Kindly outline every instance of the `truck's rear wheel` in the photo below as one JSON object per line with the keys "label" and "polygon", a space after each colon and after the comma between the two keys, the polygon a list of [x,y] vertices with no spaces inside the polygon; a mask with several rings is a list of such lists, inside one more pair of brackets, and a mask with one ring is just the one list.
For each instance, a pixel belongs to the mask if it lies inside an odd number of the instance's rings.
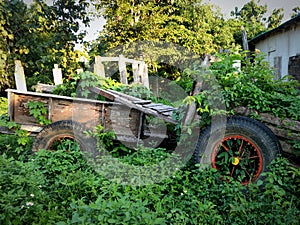
{"label": "truck's rear wheel", "polygon": [[255,120],[245,117],[238,116],[228,117],[226,126],[217,123],[205,129],[201,134],[198,140],[194,156],[195,158],[195,162],[204,165],[210,165],[219,170],[224,177],[229,176],[241,181],[243,184],[247,184],[260,178],[262,173],[266,171],[269,164],[281,151],[280,143],[270,129],[263,124]]}
{"label": "truck's rear wheel", "polygon": [[79,123],[74,121],[65,120],[63,121],[59,121],[51,124],[43,128],[36,136],[32,146],[32,151],[35,152],[41,149],[51,150],[55,147],[56,143],[63,140],[68,139],[76,141],[79,145],[82,151],[90,154],[96,154],[96,140],[92,137],[88,137],[85,133],[88,129],[84,126]]}

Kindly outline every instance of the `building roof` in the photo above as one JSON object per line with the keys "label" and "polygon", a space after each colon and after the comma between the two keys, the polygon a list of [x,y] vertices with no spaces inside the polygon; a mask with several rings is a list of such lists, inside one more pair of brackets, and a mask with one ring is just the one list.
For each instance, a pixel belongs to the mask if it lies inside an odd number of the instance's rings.
{"label": "building roof", "polygon": [[254,39],[249,40],[249,43],[254,44],[275,34],[281,32],[291,29],[291,27],[295,26],[300,25],[300,14],[298,14],[298,15],[291,19],[283,23],[277,27],[275,28],[262,33],[253,38]]}

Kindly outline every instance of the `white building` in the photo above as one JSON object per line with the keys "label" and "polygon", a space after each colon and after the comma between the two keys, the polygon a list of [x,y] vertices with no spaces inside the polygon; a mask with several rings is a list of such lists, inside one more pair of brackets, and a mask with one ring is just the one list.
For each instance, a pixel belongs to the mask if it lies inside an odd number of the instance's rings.
{"label": "white building", "polygon": [[277,27],[271,30],[261,34],[249,41],[250,48],[253,50],[258,49],[266,54],[266,59],[277,71],[277,77],[282,77],[286,75],[293,75],[300,83],[300,14]]}

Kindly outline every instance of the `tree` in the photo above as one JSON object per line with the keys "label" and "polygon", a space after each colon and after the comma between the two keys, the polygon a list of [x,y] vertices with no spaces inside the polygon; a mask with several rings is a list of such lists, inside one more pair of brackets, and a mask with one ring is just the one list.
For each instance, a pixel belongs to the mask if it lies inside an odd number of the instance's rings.
{"label": "tree", "polygon": [[281,22],[284,16],[283,11],[283,9],[281,8],[279,9],[274,9],[268,19],[268,23],[267,21],[268,27],[266,28],[271,29],[272,29],[280,25]]}
{"label": "tree", "polygon": [[293,13],[291,16],[291,18],[293,18],[299,15],[300,13],[300,7],[296,7],[292,9]]}
{"label": "tree", "polygon": [[79,53],[74,51],[74,46],[76,42],[82,42],[86,33],[79,33],[79,21],[85,25],[89,25],[89,16],[87,8],[90,4],[88,0],[54,0],[51,6],[47,5],[44,0],[34,0],[29,8],[20,0],[10,1],[6,0],[0,3],[0,31],[2,34],[2,38],[0,42],[0,50],[4,53],[1,60],[0,67],[1,74],[0,79],[0,90],[2,93],[5,88],[14,86],[13,77],[14,59],[20,59],[24,67],[28,86],[30,86],[38,81],[45,83],[52,83],[52,68],[55,63],[59,64],[63,70],[65,75],[69,75],[77,68],[78,64]]}
{"label": "tree", "polygon": [[[186,50],[198,55],[205,53],[209,53],[218,52],[220,48],[226,48],[231,45],[233,41],[233,37],[226,22],[219,10],[214,10],[214,6],[210,4],[202,4],[200,0],[180,0],[176,1],[170,0],[153,0],[145,1],[133,0],[129,1],[125,0],[102,0],[98,6],[103,11],[103,15],[106,20],[106,24],[102,32],[100,32],[99,37],[92,49],[92,54],[102,55],[106,52],[111,51],[118,46],[125,46],[142,41],[147,41],[176,44],[178,46],[182,46]],[[159,67],[163,76],[174,79],[178,73],[174,68],[167,68],[167,65],[157,65],[152,56],[145,54],[145,48],[139,52],[144,55],[144,60],[148,63],[150,72],[156,72]],[[161,52],[157,49],[154,55],[162,55],[170,58],[176,50],[168,50],[168,52]],[[137,50],[135,45],[135,52]]]}
{"label": "tree", "polygon": [[2,92],[7,87],[9,87],[14,84],[11,83],[12,79],[14,60],[19,58],[19,56],[28,54],[28,49],[26,45],[26,40],[28,37],[29,30],[26,25],[26,21],[28,17],[26,13],[27,9],[26,5],[21,1],[11,1],[5,0],[0,3],[0,66],[0,91]]}
{"label": "tree", "polygon": [[169,0],[158,0],[140,1],[136,0],[128,1],[122,0],[118,1],[114,0],[101,0],[98,7],[104,10],[103,15],[106,20],[106,24],[103,31],[101,32],[97,43],[99,48],[97,51],[102,52],[120,45],[137,41],[147,40],[156,41],[164,41],[178,44],[183,46],[198,54],[207,53],[217,51],[221,47],[228,47],[233,39],[227,28],[221,13],[213,10],[213,6],[209,4],[203,4],[198,0],[181,0],[177,1]]}
{"label": "tree", "polygon": [[283,9],[274,9],[270,16],[266,18],[267,9],[267,5],[259,5],[260,1],[251,0],[251,1],[247,3],[238,11],[238,7],[235,7],[235,10],[230,13],[234,18],[227,21],[230,23],[233,30],[236,43],[241,43],[242,38],[241,37],[241,27],[244,27],[247,33],[248,39],[250,39],[263,32],[269,29],[271,29],[279,25],[283,18]]}

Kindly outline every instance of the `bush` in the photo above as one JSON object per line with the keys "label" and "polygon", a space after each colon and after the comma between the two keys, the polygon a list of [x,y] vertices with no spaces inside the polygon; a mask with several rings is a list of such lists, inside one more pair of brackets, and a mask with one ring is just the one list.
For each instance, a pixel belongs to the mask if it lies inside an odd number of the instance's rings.
{"label": "bush", "polygon": [[[228,111],[237,106],[245,106],[258,111],[261,112],[269,113],[282,118],[288,118],[296,120],[300,120],[300,115],[298,110],[300,106],[300,94],[296,87],[299,86],[298,82],[289,77],[285,77],[279,80],[274,78],[275,72],[271,69],[269,64],[264,59],[264,55],[260,53],[254,53],[251,58],[244,58],[245,53],[241,54],[242,55],[232,54],[220,55],[220,61],[213,63],[210,69],[217,79],[221,87]],[[237,69],[232,67],[234,60],[241,60],[243,66],[240,71]]]}
{"label": "bush", "polygon": [[3,114],[7,113],[7,98],[1,97],[0,98],[0,116]]}

